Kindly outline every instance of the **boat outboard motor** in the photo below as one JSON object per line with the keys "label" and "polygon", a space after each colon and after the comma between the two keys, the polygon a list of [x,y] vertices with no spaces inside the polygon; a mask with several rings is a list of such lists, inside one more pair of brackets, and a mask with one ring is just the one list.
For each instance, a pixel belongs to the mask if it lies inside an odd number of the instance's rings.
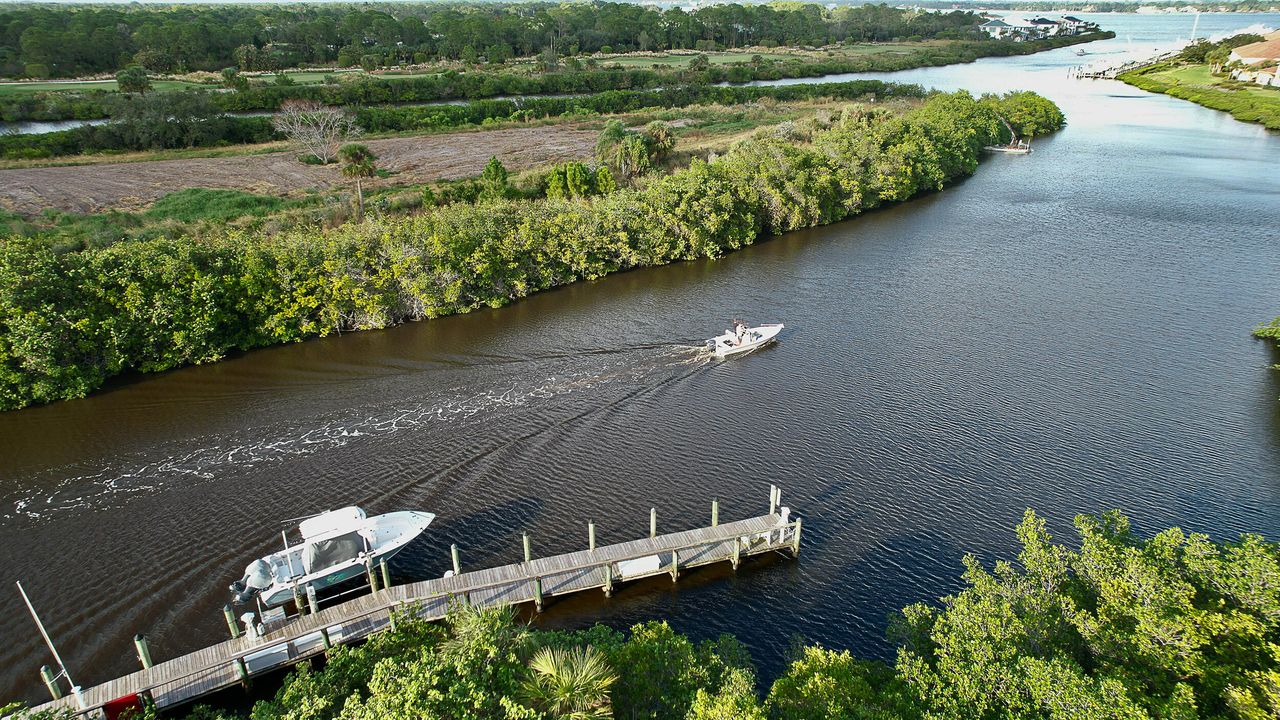
{"label": "boat outboard motor", "polygon": [[260,558],[247,566],[243,578],[232,583],[229,588],[234,595],[234,600],[239,603],[247,602],[252,599],[263,590],[271,586],[272,582],[269,564]]}

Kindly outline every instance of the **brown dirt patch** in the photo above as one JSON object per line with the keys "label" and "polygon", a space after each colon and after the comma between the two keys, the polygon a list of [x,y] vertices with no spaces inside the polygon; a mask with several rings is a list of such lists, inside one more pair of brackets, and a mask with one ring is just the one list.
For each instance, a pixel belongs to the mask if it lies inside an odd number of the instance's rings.
{"label": "brown dirt patch", "polygon": [[[309,189],[322,190],[344,182],[335,166],[304,166],[291,152],[252,156],[184,159],[127,163],[0,170],[0,207],[31,216],[47,208],[83,213],[144,207],[169,192],[190,188],[238,189],[261,194],[282,195]],[[411,184],[478,175],[491,156],[496,156],[512,171],[545,164],[589,157],[594,150],[597,133],[590,129],[560,126],[536,127],[370,140],[365,143],[379,156],[379,166],[395,174],[378,184]]]}

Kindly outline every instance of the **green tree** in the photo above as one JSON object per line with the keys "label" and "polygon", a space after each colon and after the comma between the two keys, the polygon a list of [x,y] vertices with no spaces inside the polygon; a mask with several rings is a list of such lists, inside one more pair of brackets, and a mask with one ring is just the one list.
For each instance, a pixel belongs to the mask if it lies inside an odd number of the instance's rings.
{"label": "green tree", "polygon": [[378,157],[363,144],[351,143],[341,147],[338,152],[338,156],[342,175],[355,180],[357,192],[359,217],[363,217],[364,209],[362,186],[363,180],[376,177],[377,173],[376,161]]}
{"label": "green tree", "polygon": [[800,655],[790,663],[784,675],[774,682],[767,700],[768,715],[776,720],[863,720],[913,717],[909,703],[903,696],[901,684],[894,678],[892,670],[881,663],[857,660],[846,651],[834,651],[815,646],[803,648]]}
{"label": "green tree", "polygon": [[622,122],[616,119],[609,119],[605,124],[598,139],[596,149],[597,155],[603,157],[610,153],[615,146],[628,136],[628,132]]}
{"label": "green tree", "polygon": [[642,132],[642,136],[647,147],[651,161],[658,164],[663,162],[674,148],[676,143],[676,138],[669,125],[664,122],[656,120],[647,124]]}
{"label": "green tree", "polygon": [[248,89],[250,85],[248,78],[240,73],[239,68],[233,66],[225,68],[221,71],[222,83],[225,88],[231,89],[237,91],[244,91]]}
{"label": "green tree", "polygon": [[590,646],[579,648],[544,647],[535,654],[529,665],[531,673],[524,685],[525,699],[552,720],[587,720],[612,717],[609,690],[618,678],[603,655]]}
{"label": "green tree", "polygon": [[509,174],[502,162],[493,155],[485,166],[480,177],[481,192],[479,196],[483,199],[501,199],[509,196],[511,192],[509,181]]}
{"label": "green tree", "polygon": [[115,78],[121,92],[127,94],[144,94],[152,87],[146,69],[136,64],[125,68],[116,73]]}
{"label": "green tree", "polygon": [[628,136],[614,146],[611,156],[611,165],[618,169],[619,174],[625,178],[641,175],[649,171],[652,165],[648,146],[642,137],[633,134]]}
{"label": "green tree", "polygon": [[698,689],[685,720],[766,720],[766,715],[757,698],[754,685],[754,679],[749,671],[741,668],[731,668],[726,674],[719,690],[714,693],[705,688]]}

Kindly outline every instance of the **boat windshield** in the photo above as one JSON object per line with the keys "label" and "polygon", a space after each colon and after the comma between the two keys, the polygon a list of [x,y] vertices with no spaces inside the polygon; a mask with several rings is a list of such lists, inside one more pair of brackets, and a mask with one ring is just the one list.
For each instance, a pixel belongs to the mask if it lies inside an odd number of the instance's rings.
{"label": "boat windshield", "polygon": [[313,541],[307,545],[304,557],[306,572],[310,574],[337,565],[342,564],[354,559],[366,549],[366,544],[362,536],[357,532],[351,532],[322,540]]}

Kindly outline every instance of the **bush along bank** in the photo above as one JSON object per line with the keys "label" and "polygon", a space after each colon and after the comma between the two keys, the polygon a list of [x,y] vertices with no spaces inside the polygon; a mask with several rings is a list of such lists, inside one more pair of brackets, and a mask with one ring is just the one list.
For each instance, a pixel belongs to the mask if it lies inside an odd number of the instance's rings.
{"label": "bush along bank", "polygon": [[[563,116],[634,112],[646,108],[669,108],[703,104],[735,105],[770,98],[784,102],[818,98],[853,99],[873,94],[877,98],[902,97],[922,98],[927,92],[920,86],[868,80],[833,83],[760,86],[686,85],[643,91],[614,90],[584,96],[478,100],[461,105],[377,106],[361,108],[354,113],[357,124],[366,131],[376,133],[405,132],[459,128],[497,121],[522,121]],[[65,156],[96,152],[135,151],[261,143],[284,138],[273,129],[271,117],[236,117],[213,111],[208,116],[174,110],[191,98],[186,92],[140,98],[133,102],[155,104],[157,108],[121,116],[118,122],[41,134],[0,136],[0,158],[15,160]],[[163,113],[164,123],[156,120]]]}
{"label": "bush along bank", "polygon": [[1162,63],[1145,68],[1122,74],[1117,77],[1124,82],[1149,92],[1165,94],[1181,99],[1188,100],[1209,108],[1230,113],[1236,120],[1261,124],[1271,130],[1280,130],[1280,92],[1273,92],[1271,98],[1258,95],[1244,89],[1236,90],[1172,84],[1152,76],[1151,73],[1170,69],[1170,64]]}
{"label": "bush along bank", "polygon": [[1010,104],[1045,129],[1062,118],[1055,105],[1030,93],[978,100],[964,93],[934,95],[917,108],[897,114],[883,108],[851,108],[829,126],[800,141],[782,133],[742,142],[722,157],[598,197],[449,205],[416,216],[373,219],[328,230],[292,230],[269,238],[233,232],[196,242],[183,238],[159,238],[58,255],[40,240],[13,237],[0,242],[0,409],[83,396],[120,372],[149,372],[218,360],[229,352],[502,305],[537,291],[630,268],[721,255],[768,235],[837,221],[885,203],[904,200],[975,172],[982,147],[1006,139],[998,115]]}

